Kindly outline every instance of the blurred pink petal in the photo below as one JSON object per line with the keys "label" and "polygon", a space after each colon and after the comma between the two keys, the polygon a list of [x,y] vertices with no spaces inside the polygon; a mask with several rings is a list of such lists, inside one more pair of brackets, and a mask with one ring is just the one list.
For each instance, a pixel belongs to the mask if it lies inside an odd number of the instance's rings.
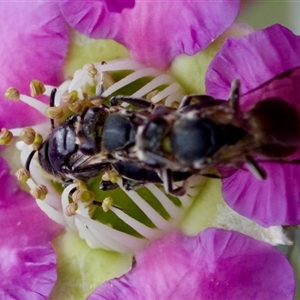
{"label": "blurred pink petal", "polygon": [[10,170],[6,162],[0,157],[0,178],[2,186],[0,204],[0,255],[1,259],[0,266],[0,273],[3,274],[0,285],[0,298],[7,299],[45,299],[49,296],[57,277],[56,272],[56,256],[51,246],[50,242],[60,231],[61,227],[49,219],[38,207],[34,199],[27,193],[19,189],[15,177],[9,174]]}
{"label": "blurred pink petal", "polygon": [[[38,79],[46,83],[55,85],[60,84],[63,78],[62,74],[64,61],[67,52],[69,40],[69,30],[67,25],[62,17],[57,3],[43,2],[24,2],[6,1],[0,3],[0,18],[3,24],[0,28],[1,43],[0,48],[0,62],[1,66],[0,83],[0,105],[1,127],[19,127],[36,123],[44,118],[39,113],[20,102],[14,103],[3,96],[8,87],[13,86],[20,90],[20,92],[29,94],[29,82],[33,79]],[[24,109],[28,112],[24,115]]]}
{"label": "blurred pink petal", "polygon": [[118,279],[111,280],[98,287],[88,299],[92,300],[101,299],[176,299],[220,299],[224,300],[245,299],[293,299],[295,288],[295,284],[292,269],[285,257],[272,246],[236,232],[212,228],[203,231],[195,237],[186,237],[178,232],[174,232],[152,243],[137,259],[136,264],[130,272]]}
{"label": "blurred pink petal", "polygon": [[108,38],[116,40],[126,46],[130,51],[132,58],[152,66],[162,68],[167,68],[172,59],[177,55],[183,53],[191,55],[203,49],[207,46],[216,38],[232,25],[239,11],[240,4],[238,0],[204,1],[173,1],[169,0],[165,1],[138,1],[140,0],[122,1],[101,0],[95,1],[82,1],[76,2],[68,0],[60,3],[63,15],[72,27],[84,34],[93,38]]}

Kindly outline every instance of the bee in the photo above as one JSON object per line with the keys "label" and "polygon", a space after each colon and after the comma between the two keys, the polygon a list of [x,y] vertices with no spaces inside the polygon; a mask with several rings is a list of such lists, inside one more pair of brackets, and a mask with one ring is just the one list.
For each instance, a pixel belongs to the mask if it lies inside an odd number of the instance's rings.
{"label": "bee", "polygon": [[[297,86],[293,86],[300,80],[300,66],[275,77],[245,94],[240,95],[240,84],[238,80],[233,81],[228,101],[216,99],[207,95],[194,95],[186,96],[177,110],[154,110],[150,117],[144,123],[139,125],[135,140],[135,144],[130,151],[135,155],[136,160],[160,172],[164,182],[165,189],[169,191],[173,184],[172,174],[179,171],[214,177],[222,177],[227,171],[227,167],[241,168],[245,166],[259,179],[265,179],[267,175],[263,168],[259,165],[258,161],[263,158],[279,162],[287,159],[298,150],[300,139],[300,120],[298,111],[296,107],[299,96]],[[284,80],[289,85],[283,86]],[[137,118],[138,112],[131,120]],[[290,159],[290,163],[297,162]],[[290,103],[296,103],[295,107]]]}
{"label": "bee", "polygon": [[[70,116],[55,128],[52,121],[52,131],[38,151],[39,163],[44,170],[63,179],[76,178],[85,181],[100,174],[113,169],[119,174],[126,189],[133,189],[148,183],[163,183],[166,192],[179,196],[185,193],[187,179],[194,174],[198,174],[213,177],[223,177],[234,168],[248,168],[258,179],[265,179],[267,175],[263,168],[259,165],[259,161],[264,158],[275,161],[286,161],[292,163],[297,161],[289,158],[298,150],[300,139],[300,120],[297,108],[297,83],[300,79],[300,66],[275,77],[247,93],[240,95],[240,83],[236,79],[232,84],[228,100],[216,99],[208,95],[190,95],[185,97],[177,109],[160,105],[154,105],[144,99],[123,96],[111,97],[109,106],[102,104],[98,106],[86,108],[83,113]],[[102,190],[111,190],[119,186],[108,180],[99,184]],[[121,106],[120,102],[126,103],[136,109],[128,109]],[[176,187],[174,182],[183,181],[182,186]]]}
{"label": "bee", "polygon": [[[109,107],[103,104],[98,106],[86,108],[81,114],[76,114],[69,116],[66,120],[55,127],[52,119],[51,122],[52,131],[38,150],[38,160],[41,167],[47,172],[67,183],[73,179],[79,179],[87,182],[89,179],[113,170],[117,172],[122,179],[122,184],[125,189],[130,190],[135,189],[147,183],[162,183],[163,181],[157,171],[151,168],[145,168],[142,163],[135,161],[122,160],[113,154],[124,151],[135,142],[137,127],[130,119],[133,111],[125,109],[118,104],[119,99],[111,98]],[[143,99],[134,99],[123,97],[122,102],[126,102],[138,108],[139,118],[146,118],[151,114],[150,110],[155,106],[153,104]],[[106,190],[118,189],[119,185],[108,180],[103,180],[100,184],[100,189]],[[175,172],[171,179],[176,182],[187,179],[191,174],[188,172]],[[50,95],[50,106],[54,106],[54,99],[56,91],[55,88]],[[34,150],[29,156],[26,163],[27,170],[29,170],[30,162],[35,152]]]}

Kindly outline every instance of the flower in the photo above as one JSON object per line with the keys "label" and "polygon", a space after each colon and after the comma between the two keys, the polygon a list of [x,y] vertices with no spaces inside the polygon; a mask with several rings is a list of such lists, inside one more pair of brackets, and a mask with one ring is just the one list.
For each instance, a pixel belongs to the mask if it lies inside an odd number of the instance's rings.
{"label": "flower", "polygon": [[[26,94],[30,80],[36,78],[55,86],[63,80],[63,66],[65,62],[70,40],[69,28],[61,13],[69,20],[76,20],[75,14],[67,10],[80,7],[80,2],[70,4],[54,2],[16,3],[1,3],[1,18],[6,20],[6,26],[0,29],[0,35],[4,37],[5,42],[0,46],[2,71],[0,87],[3,95],[8,86],[17,86],[19,91]],[[34,295],[28,294],[31,298],[48,297],[56,277],[54,270],[55,264],[53,253],[48,243],[61,228],[36,211],[36,205],[34,201],[30,201],[24,215],[22,208],[19,212],[23,215],[9,214],[4,213],[15,208],[13,202],[8,202],[10,195],[3,194],[1,200],[8,208],[0,211],[2,221],[12,225],[19,221],[28,225],[14,231],[12,242],[5,236],[2,248],[4,253],[13,253],[8,261],[2,261],[1,266],[5,271],[9,270],[10,279],[19,277],[20,272],[26,272],[31,276],[22,283],[15,281],[16,289],[7,293],[16,292],[18,286],[33,290]],[[119,31],[116,36],[106,33],[101,37],[114,37],[123,41],[132,51],[134,57],[153,62],[162,68],[167,66],[173,57],[179,53],[184,52],[191,54],[206,46],[230,25],[238,12],[238,1],[224,2],[213,9],[208,9],[202,4],[198,4],[193,12],[195,16],[192,25],[182,28],[175,49],[166,46],[167,39],[150,34],[158,40],[145,39],[141,40],[145,46],[148,41],[146,52],[139,53],[138,49],[145,49],[139,45],[137,36],[127,34],[133,29],[126,26],[126,32]],[[46,119],[21,103],[16,104],[1,98],[1,126],[10,128],[21,127],[31,124],[39,124]],[[109,12],[114,11],[114,22],[110,19],[104,19],[104,25],[98,22],[94,27],[102,30],[120,28],[124,15],[128,21],[133,16],[124,12],[134,3],[127,2],[128,7],[121,7],[126,3],[97,2],[99,5],[104,5],[104,11]],[[5,180],[10,180],[9,169],[7,165],[3,170],[3,174],[5,186],[11,187]],[[188,15],[188,10],[178,2],[177,11],[173,15],[180,15],[179,10]],[[156,61],[149,50],[155,41],[155,48],[163,53],[156,52]],[[158,23],[155,21],[151,26],[147,26],[147,30],[154,29],[161,36],[160,26],[152,26]],[[155,16],[163,23],[162,12],[157,5]],[[14,169],[16,163],[11,160],[11,153],[5,152],[5,156]],[[205,34],[199,42],[198,30],[199,25]],[[225,6],[228,12],[228,18],[219,17],[225,15],[222,10]],[[37,262],[37,268],[33,270],[28,262]],[[42,235],[34,233],[36,228],[42,228]],[[37,257],[43,257],[43,265],[36,261]],[[89,15],[81,20],[94,21]],[[83,3],[94,6],[96,1],[85,2]],[[24,299],[24,295],[14,294],[14,297]],[[31,218],[33,214],[38,222],[37,226]],[[24,200],[27,200],[23,192],[18,191]],[[143,11],[143,6],[137,2],[139,10]],[[206,25],[210,26],[218,24],[208,31]],[[203,18],[199,18],[203,9],[205,13]],[[5,293],[7,286],[3,286],[1,292]],[[17,184],[13,181],[12,188],[16,189]],[[92,12],[98,13],[97,8],[92,8]],[[26,251],[16,252],[23,247]],[[20,235],[26,238],[23,243]],[[43,281],[43,276],[47,277],[47,281]],[[142,13],[143,20],[148,20]],[[39,280],[45,282],[46,288]],[[13,118],[10,114],[6,112],[13,112]],[[185,35],[187,27],[189,34]],[[197,20],[204,21],[197,24]],[[130,35],[130,42],[126,41]],[[163,3],[165,7],[170,4]],[[133,11],[138,15],[139,11]],[[33,233],[29,228],[33,227]],[[29,282],[33,285],[29,288]]]}
{"label": "flower", "polygon": [[[206,75],[206,83],[207,93],[217,98],[226,99],[229,91],[231,82],[236,78],[241,79],[241,107],[245,110],[258,101],[274,95],[288,102],[299,111],[300,105],[298,87],[299,77],[283,79],[275,91],[267,91],[263,94],[256,93],[253,97],[242,95],[277,75],[300,65],[299,53],[300,49],[300,37],[295,35],[290,30],[278,24],[256,31],[244,37],[235,39],[228,39],[212,61]],[[224,198],[228,205],[242,215],[254,220],[263,226],[278,225],[296,225],[300,223],[299,197],[300,193],[299,186],[297,179],[300,170],[297,164],[283,164],[270,162],[259,162],[269,175],[266,180],[259,181],[247,170],[238,170],[232,175],[224,179],[222,189]]]}
{"label": "flower", "polygon": [[267,244],[233,231],[210,228],[193,237],[187,237],[178,232],[174,232],[154,242],[140,255],[136,259],[136,264],[132,270],[120,278],[110,280],[98,287],[88,299],[181,299],[185,298],[192,299],[279,299],[293,299],[295,290],[294,277],[291,267],[281,253]]}
{"label": "flower", "polygon": [[[2,2],[1,7],[0,15],[7,25],[0,28],[0,32],[3,42],[0,48],[0,53],[1,71],[0,78],[1,82],[0,86],[1,102],[0,110],[1,120],[1,127],[13,128],[35,124],[46,119],[32,109],[23,118],[15,117],[22,115],[24,111],[28,110],[27,106],[21,103],[16,104],[8,101],[3,96],[7,88],[11,86],[17,86],[19,91],[22,93],[28,92],[29,82],[37,76],[39,80],[43,81],[56,85],[60,83],[63,79],[63,65],[67,53],[69,40],[69,29],[61,14],[58,6],[54,3],[31,2],[30,5],[26,2],[16,3]],[[27,20],[31,20],[30,24]],[[14,114],[12,118],[12,111]]]}
{"label": "flower", "polygon": [[[0,270],[3,275],[0,286],[0,293],[2,298],[27,299],[43,299],[48,298],[55,284],[57,278],[56,265],[56,255],[50,243],[53,238],[60,232],[61,226],[46,218],[28,193],[21,190],[16,180],[10,173],[10,168],[1,156],[0,161],[0,174],[2,187],[0,203],[1,243],[0,249],[1,259]],[[2,3],[1,6],[0,15],[7,25],[0,28],[0,35],[3,41],[0,48],[1,58],[1,90],[2,96],[7,87],[15,83],[23,91],[31,78],[37,74],[44,80],[48,80],[53,83],[57,83],[62,77],[62,73],[57,71],[62,68],[63,56],[67,49],[67,27],[58,16],[59,10],[53,9],[53,4],[44,6],[40,3],[35,3],[30,7],[25,3]],[[25,118],[21,118],[25,106],[13,104],[1,98],[0,113],[0,126],[20,126],[39,121],[40,116],[29,111]],[[36,27],[28,25],[28,19],[36,19]],[[51,68],[44,67],[50,58],[54,60]],[[49,51],[40,51],[41,40]],[[40,37],[36,38],[41,32],[36,32],[36,28],[43,28],[43,33]],[[57,37],[57,27],[61,28],[59,37],[54,41],[53,37]],[[44,14],[36,14],[43,8]],[[10,162],[18,160],[14,157]],[[45,65],[41,67],[42,60]]]}
{"label": "flower", "polygon": [[36,205],[29,194],[17,188],[16,178],[9,174],[9,165],[0,157],[0,176],[2,187],[6,187],[1,192],[0,212],[1,218],[0,217],[1,231],[0,235],[1,241],[0,250],[1,262],[0,266],[1,274],[3,274],[0,285],[0,294],[2,298],[21,299],[45,299],[49,296],[55,284],[57,278],[56,267],[56,255],[50,243],[50,242],[58,233],[62,229],[59,225],[54,223],[49,219],[45,218],[44,214]]}

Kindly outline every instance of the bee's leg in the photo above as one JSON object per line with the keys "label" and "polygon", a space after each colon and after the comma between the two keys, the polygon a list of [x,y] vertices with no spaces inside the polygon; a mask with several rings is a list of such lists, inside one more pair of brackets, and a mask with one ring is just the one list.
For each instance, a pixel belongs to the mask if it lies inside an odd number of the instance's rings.
{"label": "bee's leg", "polygon": [[246,158],[245,163],[247,168],[257,179],[262,180],[266,179],[267,177],[266,171],[261,167],[258,164],[254,159],[254,158],[250,156],[246,156]]}
{"label": "bee's leg", "polygon": [[167,166],[174,166],[174,162],[173,162],[170,160],[157,154],[153,153],[149,151],[143,151],[144,155],[144,163],[145,163],[150,166],[153,166],[163,168]]}
{"label": "bee's leg", "polygon": [[240,81],[237,79],[235,79],[232,83],[230,93],[228,99],[229,104],[232,108],[233,110],[235,115],[238,116],[240,112],[239,102],[240,94]]}
{"label": "bee's leg", "polygon": [[154,104],[142,98],[134,98],[130,96],[115,96],[117,97],[112,97],[110,100],[110,104],[111,106],[115,106],[119,104],[119,102],[124,102],[134,106],[141,109],[152,109],[156,106]]}
{"label": "bee's leg", "polygon": [[199,102],[204,101],[208,101],[215,100],[214,98],[208,95],[203,95],[191,94],[193,95],[188,95],[183,98],[178,108],[178,110],[183,108],[189,105],[190,105],[192,100],[197,100]]}
{"label": "bee's leg", "polygon": [[122,184],[125,189],[129,191],[132,190],[134,190],[144,185],[144,183],[143,182],[130,180],[126,178],[122,177]]}
{"label": "bee's leg", "polygon": [[171,194],[175,196],[182,196],[186,193],[186,189],[185,185],[182,186],[174,189],[173,186],[173,179],[172,171],[169,169],[163,169],[162,172],[162,178],[164,186],[165,192]]}
{"label": "bee's leg", "polygon": [[117,189],[120,186],[116,183],[112,183],[111,181],[103,180],[102,180],[99,185],[99,189],[105,191],[109,191]]}

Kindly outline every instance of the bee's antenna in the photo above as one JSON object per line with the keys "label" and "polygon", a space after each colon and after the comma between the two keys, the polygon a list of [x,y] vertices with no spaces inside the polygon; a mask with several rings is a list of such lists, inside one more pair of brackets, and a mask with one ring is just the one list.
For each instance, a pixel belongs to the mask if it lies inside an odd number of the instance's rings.
{"label": "bee's antenna", "polygon": [[[57,90],[55,87],[54,89],[52,89],[50,96],[50,107],[54,107],[55,101],[55,97]],[[50,120],[51,128],[54,129],[54,119],[50,118]]]}
{"label": "bee's antenna", "polygon": [[28,172],[29,170],[30,164],[34,155],[37,150],[33,150],[29,155],[27,158],[25,165],[25,168]]}

